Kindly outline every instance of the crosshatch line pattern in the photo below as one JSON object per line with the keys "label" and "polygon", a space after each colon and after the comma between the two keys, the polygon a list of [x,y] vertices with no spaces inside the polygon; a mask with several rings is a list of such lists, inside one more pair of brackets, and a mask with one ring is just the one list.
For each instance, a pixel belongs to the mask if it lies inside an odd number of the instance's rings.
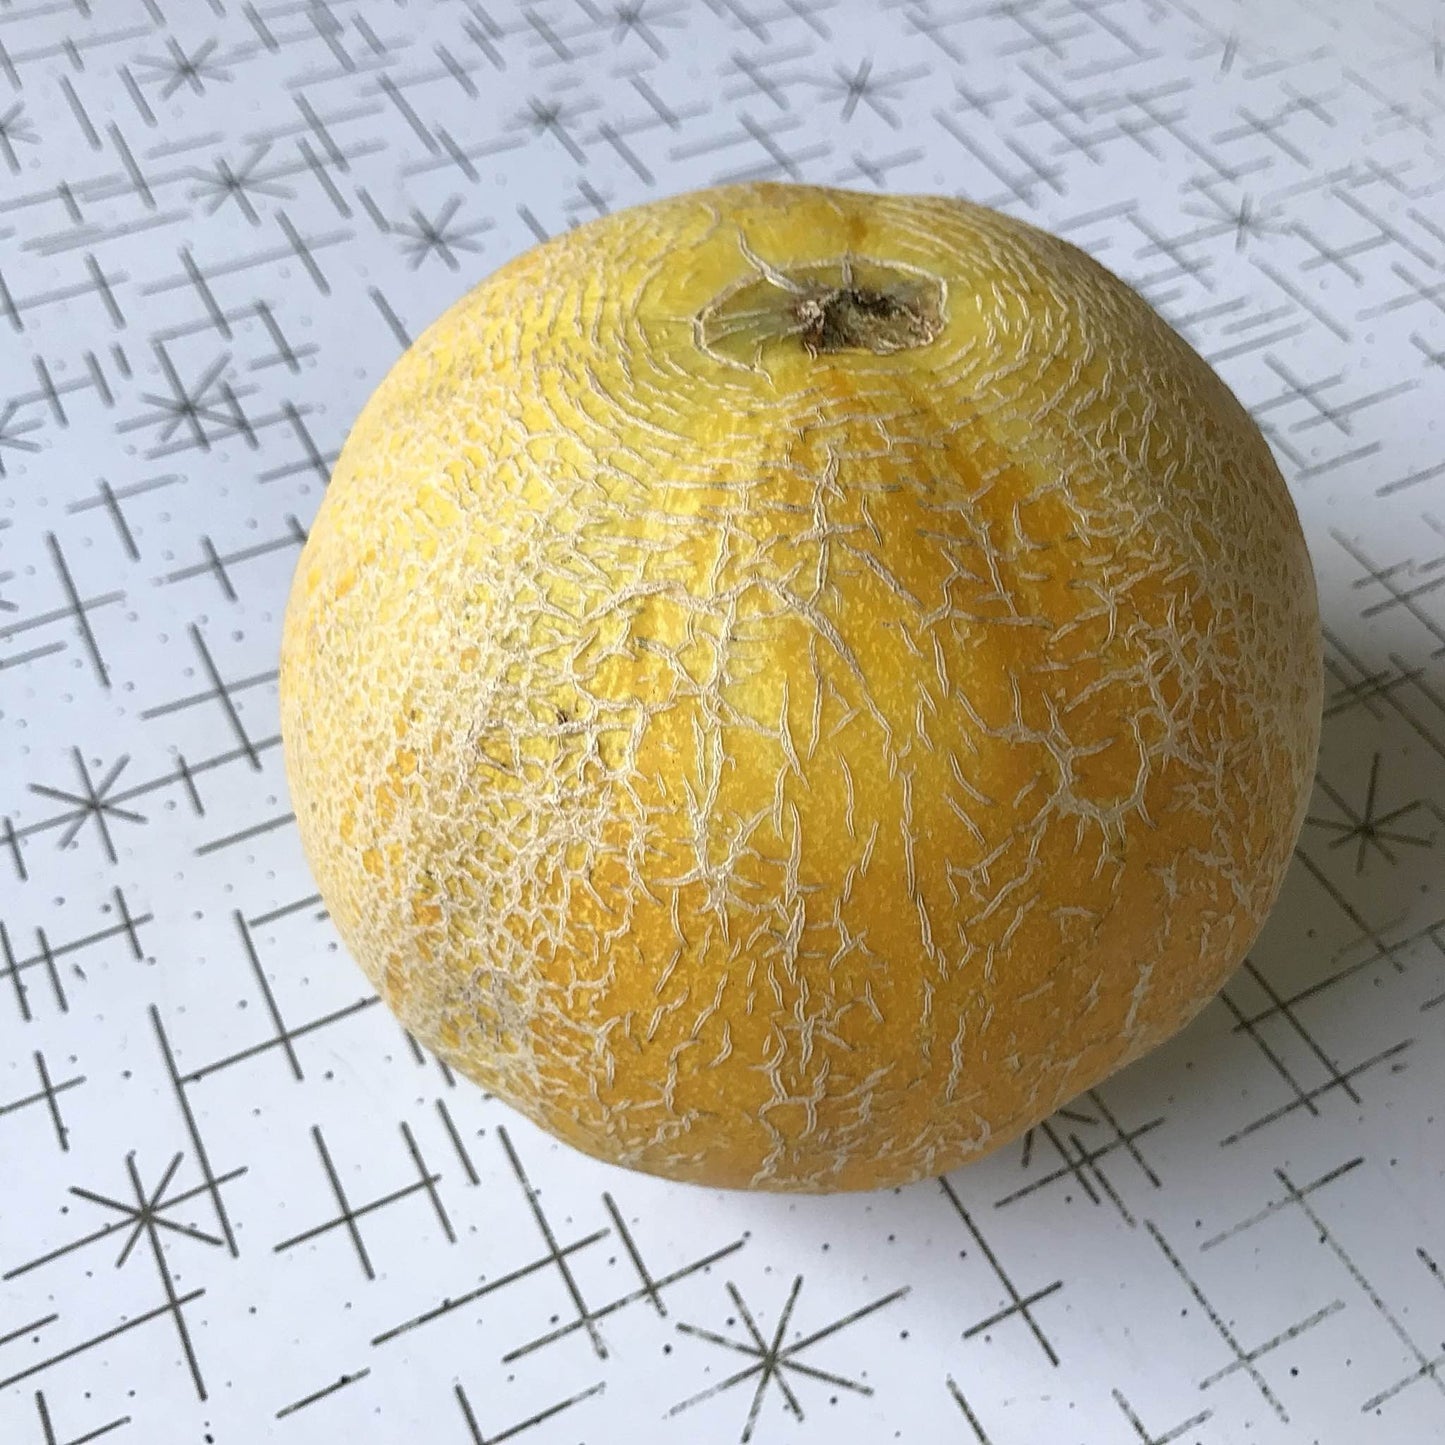
{"label": "crosshatch line pattern", "polygon": [[[55,1445],[92,1441],[600,1441],[1334,1442],[1445,1437],[1445,675],[1445,22],[1430,0],[880,0],[0,0],[0,1422],[0,1440]],[[676,1189],[575,1158],[448,1071],[399,1030],[340,951],[301,858],[280,765],[275,660],[286,585],[350,419],[400,350],[468,284],[531,243],[614,207],[739,177],[965,195],[1057,230],[1128,278],[1220,371],[1265,428],[1300,506],[1319,574],[1326,633],[1326,718],[1316,793],[1279,909],[1240,973],[1187,1034],[973,1169],[884,1196],[796,1201]]]}

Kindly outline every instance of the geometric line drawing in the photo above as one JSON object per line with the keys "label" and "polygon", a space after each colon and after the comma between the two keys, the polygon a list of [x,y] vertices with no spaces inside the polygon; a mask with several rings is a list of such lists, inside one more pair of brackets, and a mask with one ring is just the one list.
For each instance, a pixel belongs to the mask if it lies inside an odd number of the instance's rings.
{"label": "geometric line drawing", "polygon": [[145,709],[139,716],[148,720],[213,700],[219,703],[238,744],[255,771],[261,770],[262,764],[257,750],[242,722],[233,695],[245,689],[275,681],[278,675],[275,669],[231,682],[224,682],[198,625],[192,623],[188,630],[201,662],[202,669],[211,686],[207,691],[190,695],[175,701]]}
{"label": "geometric line drawing", "polygon": [[[1,1389],[97,1346],[120,1333],[166,1315],[170,1315],[199,1400],[207,1396],[184,1307],[205,1295],[205,1289],[196,1289],[178,1296],[162,1238],[162,1231],[210,1246],[223,1246],[223,1239],[168,1217],[166,1212],[206,1191],[205,1184],[165,1198],[184,1157],[176,1153],[153,1190],[144,1188],[133,1152],[124,1159],[134,1202],[119,1199],[74,1185],[69,1193],[120,1215],[89,1234],[7,1271],[3,1278],[10,1280],[124,1229],[128,1232],[114,1266],[121,1269],[144,1237],[165,1297],[165,1303],[89,1340],[73,1346],[0,1381]],[[235,1171],[225,1179],[236,1178],[241,1171]]]}
{"label": "geometric line drawing", "polygon": [[525,1171],[505,1128],[499,1126],[497,1133],[514,1174],[524,1193],[535,1222],[546,1244],[548,1262],[554,1264],[598,1358],[607,1359],[608,1351],[597,1324],[595,1315],[588,1309],[567,1258],[568,1251],[561,1249],[535,1189]]}
{"label": "geometric line drawing", "polygon": [[1418,798],[1384,813],[1376,812],[1376,801],[1382,754],[1377,750],[1374,754],[1364,800],[1358,813],[1324,778],[1317,779],[1317,783],[1337,809],[1345,815],[1345,822],[1311,816],[1306,821],[1313,826],[1327,829],[1336,833],[1328,845],[1331,849],[1358,843],[1355,867],[1356,875],[1364,871],[1368,851],[1372,846],[1386,862],[1393,864],[1398,861],[1388,844],[1430,848],[1433,838],[1393,830],[1388,826],[1419,810],[1429,810],[1433,807],[1429,800]]}
{"label": "geometric line drawing", "polygon": [[274,1246],[274,1252],[278,1253],[317,1238],[335,1229],[345,1228],[366,1278],[373,1281],[376,1276],[360,1227],[360,1222],[364,1217],[417,1193],[424,1192],[449,1243],[456,1243],[455,1231],[435,1187],[441,1176],[429,1172],[408,1124],[401,1123],[401,1134],[419,1179],[361,1204],[353,1204],[344,1189],[320,1127],[313,1124],[311,1134],[339,1211],[336,1216],[284,1240]]}
{"label": "geometric line drawing", "polygon": [[[49,554],[66,601],[64,606],[25,619],[0,626],[0,642],[50,623],[70,619],[75,622],[81,642],[102,687],[110,688],[109,668],[102,655],[89,615],[93,610],[124,601],[124,591],[115,590],[89,597],[81,598],[69,565],[54,533],[48,533],[46,537]],[[33,657],[58,650],[59,644],[33,651],[26,656]],[[6,659],[6,666],[16,665],[23,658]]]}
{"label": "geometric line drawing", "polygon": [[1134,1430],[1142,1445],[1171,1445],[1188,1431],[1202,1425],[1211,1418],[1214,1411],[1207,1409],[1160,1434],[1151,1434],[1121,1391],[1115,1389],[1111,1392],[1114,1400]]}
{"label": "geometric line drawing", "polygon": [[205,559],[201,562],[167,573],[163,580],[171,583],[210,573],[218,584],[224,597],[233,602],[238,600],[230,570],[235,564],[270,554],[279,550],[305,545],[306,532],[294,515],[287,514],[283,519],[288,529],[284,536],[225,554],[218,553],[210,537],[202,532],[198,540]]}
{"label": "geometric line drawing", "polygon": [[1247,1374],[1263,1398],[1281,1422],[1288,1423],[1290,1418],[1283,1404],[1273,1392],[1257,1364],[1261,1358],[1344,1308],[1343,1302],[1337,1300],[1290,1326],[1254,1349],[1246,1350],[1185,1268],[1178,1256],[1152,1221],[1145,1221],[1146,1228],[1219,1335],[1235,1356],[1233,1361],[1202,1379],[1199,1388],[1205,1389],[1239,1370]]}
{"label": "geometric line drawing", "polygon": [[[1301,1434],[1344,1445],[1361,1410],[1398,1423],[1445,1411],[1445,1241],[1432,1210],[1445,999],[1445,468],[1436,436],[1445,390],[1445,35],[1427,0],[1296,7],[1291,25],[1193,0],[707,0],[408,0],[389,9],[334,0],[6,0],[1,7],[0,242],[0,816],[0,1294],[0,1418],[36,1445],[195,1437],[430,1434],[465,1445],[676,1434],[716,1415],[722,1439],[829,1435],[832,1415],[988,1445],[1024,1435],[1156,1445]],[[326,494],[349,428],[399,357],[470,283],[599,216],[728,179],[966,196],[1079,245],[1133,285],[1233,390],[1279,461],[1316,565],[1325,637],[1324,739],[1305,825],[1276,911],[1201,1027],[1130,1075],[1067,1100],[982,1166],[915,1189],[828,1202],[721,1195],[610,1172],[514,1122],[506,1104],[424,1047],[359,978],[305,863],[280,754],[276,663],[288,586]],[[671,352],[636,375],[654,400],[688,368]],[[877,1313],[820,1338],[808,1332],[860,1305]],[[364,1291],[307,1291],[318,1271]],[[574,419],[608,426],[594,391]],[[721,408],[716,428],[763,424]],[[637,467],[628,442],[602,466]]]}
{"label": "geometric line drawing", "polygon": [[351,1374],[344,1374],[330,1384],[275,1411],[275,1418],[281,1419],[323,1399],[346,1387],[367,1377],[370,1373],[369,1366]]}
{"label": "geometric line drawing", "polygon": [[992,1445],[977,1415],[952,1376],[947,1376],[944,1381],[948,1391],[969,1425],[973,1432],[977,1445]]}
{"label": "geometric line drawing", "polygon": [[69,1151],[69,1131],[63,1120],[58,1099],[58,1094],[85,1083],[85,1076],[78,1075],[56,1082],[52,1081],[42,1052],[35,1050],[33,1057],[41,1088],[36,1092],[11,1101],[0,1103],[0,1118],[24,1108],[44,1102],[48,1108],[59,1146],[62,1151]]}
{"label": "geometric line drawing", "polygon": [[453,1387],[454,1395],[463,1415],[473,1445],[498,1445],[587,1399],[605,1391],[605,1382],[598,1383],[538,1412],[524,1420],[510,1426],[491,1436],[484,1435],[479,1424],[472,1404],[462,1384],[458,1383]]}
{"label": "geometric line drawing", "polygon": [[[92,778],[89,768],[78,747],[72,747],[71,755],[79,781],[80,792],[73,792],[42,784],[30,784],[30,792],[73,806],[73,810],[51,820],[46,826],[66,826],[57,843],[60,848],[68,847],[87,821],[94,822],[105,853],[112,864],[118,860],[110,828],[111,819],[142,825],[148,820],[141,815],[123,807],[106,797],[131,759],[123,754],[97,782]],[[31,829],[17,830],[17,836],[25,836]]]}
{"label": "geometric line drawing", "polygon": [[805,1413],[789,1377],[798,1376],[819,1381],[863,1395],[872,1395],[873,1386],[814,1366],[798,1356],[846,1327],[908,1295],[910,1287],[904,1286],[874,1300],[785,1346],[784,1338],[804,1283],[801,1274],[794,1279],[770,1337],[766,1337],[734,1282],[726,1283],[727,1294],[748,1335],[746,1340],[738,1340],[690,1323],[678,1322],[678,1331],[749,1358],[752,1362],[722,1380],[668,1409],[671,1417],[721,1393],[756,1380],[740,1439],[745,1445],[750,1441],[769,1385],[775,1383],[787,1409],[801,1422]]}
{"label": "geometric line drawing", "polygon": [[[1441,1382],[1441,1372],[1445,1367],[1445,1351],[1433,1358],[1421,1360],[1417,1369],[1365,1401],[1361,1407],[1362,1413],[1371,1413],[1405,1389],[1425,1378],[1430,1378],[1439,1386]],[[1417,1247],[1416,1255],[1433,1279],[1445,1286],[1445,1279],[1440,1266],[1423,1247]]]}
{"label": "geometric line drawing", "polygon": [[1158,1190],[1163,1184],[1139,1149],[1136,1141],[1164,1124],[1164,1117],[1160,1116],[1130,1130],[1124,1130],[1095,1090],[1082,1097],[1092,1101],[1115,1137],[1090,1147],[1076,1131],[1070,1131],[1066,1140],[1060,1138],[1054,1122],[1063,1119],[1086,1127],[1098,1125],[1099,1119],[1073,1108],[1061,1109],[1025,1136],[1021,1164],[1026,1169],[1032,1161],[1034,1134],[1039,1134],[1049,1142],[1062,1162],[1060,1166],[1011,1191],[994,1202],[994,1208],[1000,1208],[1071,1177],[1089,1201],[1097,1206],[1106,1195],[1127,1224],[1133,1225],[1136,1221],[1098,1162],[1107,1155],[1122,1150],[1128,1153],[1151,1186]]}
{"label": "geometric line drawing", "polygon": [[43,1391],[37,1390],[35,1394],[35,1403],[45,1445],[86,1445],[130,1423],[132,1418],[127,1414],[66,1441],[61,1441],[55,1431],[49,1406]]}
{"label": "geometric line drawing", "polygon": [[[178,754],[174,770],[114,792],[110,791],[119,773],[109,778],[104,797],[92,799],[85,790],[80,796],[61,789],[31,788],[35,791],[73,805],[58,814],[15,829],[12,819],[0,819],[0,841],[8,850],[22,882],[28,875],[19,847],[19,841],[57,827],[71,825],[75,833],[98,812],[103,825],[108,817],[139,824],[148,820],[121,806],[133,800],[180,784],[195,813],[203,816],[206,810],[196,786],[199,776],[280,746],[279,733],[260,739],[248,739],[248,745],[193,762]],[[100,827],[100,840],[108,855],[113,844],[107,825]],[[292,819],[288,816],[262,824],[260,831],[280,826]],[[210,692],[182,701],[181,707],[210,699]],[[85,784],[84,760],[76,764]],[[226,846],[228,838],[204,847]],[[128,755],[114,767],[123,767],[129,763]],[[240,684],[232,683],[227,685],[233,692]]]}
{"label": "geometric line drawing", "polygon": [[740,1238],[661,1276],[653,1276],[643,1262],[640,1247],[622,1217],[611,1195],[603,1192],[603,1203],[613,1222],[613,1230],[642,1282],[638,1288],[602,1305],[589,1309],[586,1316],[558,1325],[546,1333],[503,1354],[502,1363],[509,1363],[634,1303],[646,1299],[660,1317],[667,1317],[668,1310],[663,1296],[666,1289],[741,1249],[746,1241]]}
{"label": "geometric line drawing", "polygon": [[[1275,1169],[1274,1174],[1286,1191],[1287,1202],[1298,1207],[1312,1227],[1320,1242],[1329,1248],[1361,1291],[1374,1310],[1416,1362],[1416,1371],[1372,1397],[1362,1405],[1362,1412],[1370,1412],[1417,1380],[1430,1379],[1441,1396],[1445,1398],[1445,1374],[1440,1370],[1445,1358],[1435,1359],[1428,1357],[1378,1291],[1367,1279],[1307,1198],[1308,1187],[1302,1189],[1294,1184],[1283,1169]],[[1431,1274],[1438,1280],[1441,1276],[1429,1256],[1422,1251],[1417,1251]]]}
{"label": "geometric line drawing", "polygon": [[180,1085],[190,1085],[274,1049],[281,1049],[292,1077],[299,1081],[307,1077],[294,1045],[295,1040],[311,1035],[331,1024],[352,1016],[379,1003],[379,995],[368,994],[348,1004],[295,1026],[289,1025],[284,1020],[261,961],[248,921],[237,910],[233,914],[243,951],[274,1030],[273,1034],[224,1056],[193,1066],[177,1077]]}
{"label": "geometric line drawing", "polygon": [[1201,1252],[1215,1247],[1245,1230],[1269,1218],[1349,1173],[1365,1162],[1362,1155],[1328,1171],[1310,1183],[1293,1189],[1282,1198],[1273,1201],[1245,1219],[1207,1239],[1200,1246]]}
{"label": "geometric line drawing", "polygon": [[1015,1315],[1023,1319],[1052,1366],[1059,1366],[1059,1356],[1033,1314],[1033,1306],[1062,1289],[1063,1281],[1059,1279],[1026,1295],[1021,1295],[947,1178],[942,1176],[938,1181],[944,1193],[993,1271],[1010,1303],[964,1331],[964,1338],[970,1338]]}

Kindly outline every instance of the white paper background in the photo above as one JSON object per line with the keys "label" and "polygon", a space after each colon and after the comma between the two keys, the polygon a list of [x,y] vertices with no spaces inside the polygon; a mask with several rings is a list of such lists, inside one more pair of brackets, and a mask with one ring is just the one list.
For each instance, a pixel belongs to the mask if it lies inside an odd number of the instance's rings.
{"label": "white paper background", "polygon": [[[848,0],[453,0],[429,4],[122,0],[6,0],[0,7],[0,1280],[0,1441],[22,1441],[697,1441],[1263,1442],[1445,1439],[1445,1043],[1445,430],[1445,36],[1439,5],[1145,0],[853,3]],[[1135,282],[1219,369],[1267,428],[1301,509],[1318,567],[1328,638],[1328,712],[1315,806],[1282,902],[1245,971],[1186,1035],[984,1165],[894,1195],[799,1201],[679,1190],[575,1157],[415,1052],[333,941],[297,846],[280,768],[274,683],[279,617],[296,552],[348,423],[404,343],[474,280],[539,237],[608,208],[735,176],[966,194],[1056,228]]]}

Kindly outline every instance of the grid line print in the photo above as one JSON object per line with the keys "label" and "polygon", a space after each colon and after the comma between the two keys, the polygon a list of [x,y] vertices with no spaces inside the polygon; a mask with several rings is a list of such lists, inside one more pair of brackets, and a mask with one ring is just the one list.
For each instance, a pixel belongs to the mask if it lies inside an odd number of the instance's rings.
{"label": "grid line print", "polygon": [[[1445,343],[1445,15],[1432,0],[291,0],[0,0],[0,1441],[22,1445],[433,1440],[457,1445],[859,1441],[1222,1445],[1445,1440]],[[675,1187],[580,1158],[453,1073],[402,1031],[343,952],[302,857],[280,757],[276,662],[287,587],[350,422],[404,347],[469,286],[525,248],[620,206],[747,177],[965,196],[1052,229],[1126,277],[1221,373],[1265,431],[1298,504],[1320,581],[1326,668],[1324,734],[1313,798],[1278,908],[1240,971],[1186,1033],[971,1169],[881,1195],[797,1200]]]}

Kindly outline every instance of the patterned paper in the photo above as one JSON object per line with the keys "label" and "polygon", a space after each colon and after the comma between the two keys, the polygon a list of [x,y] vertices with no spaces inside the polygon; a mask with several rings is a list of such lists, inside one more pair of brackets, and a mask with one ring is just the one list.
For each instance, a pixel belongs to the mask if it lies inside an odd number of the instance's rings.
{"label": "patterned paper", "polygon": [[[997,1445],[1445,1440],[1445,15],[1433,0],[705,0],[0,0],[0,1442],[163,1442],[970,1442]],[[1266,429],[1302,511],[1321,582],[1329,677],[1317,793],[1281,905],[1239,976],[1184,1036],[979,1166],[895,1194],[798,1200],[682,1189],[594,1164],[555,1144],[412,1045],[338,947],[300,853],[281,770],[275,693],[279,620],[291,571],[349,421],[403,346],[469,284],[534,241],[611,208],[742,176],[965,195],[1052,227],[1134,282],[1221,372]]]}

